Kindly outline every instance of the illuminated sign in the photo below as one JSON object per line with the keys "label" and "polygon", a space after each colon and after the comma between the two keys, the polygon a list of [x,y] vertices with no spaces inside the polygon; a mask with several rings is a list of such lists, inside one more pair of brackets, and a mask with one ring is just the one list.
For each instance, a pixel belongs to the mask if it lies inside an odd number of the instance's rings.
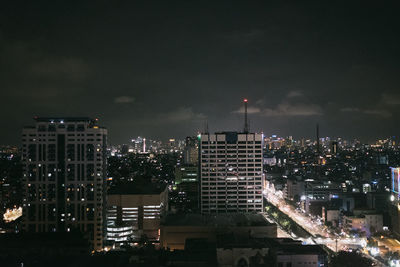
{"label": "illuminated sign", "polygon": [[392,176],[392,192],[397,194],[397,198],[400,199],[400,167],[396,167],[398,168],[391,168]]}

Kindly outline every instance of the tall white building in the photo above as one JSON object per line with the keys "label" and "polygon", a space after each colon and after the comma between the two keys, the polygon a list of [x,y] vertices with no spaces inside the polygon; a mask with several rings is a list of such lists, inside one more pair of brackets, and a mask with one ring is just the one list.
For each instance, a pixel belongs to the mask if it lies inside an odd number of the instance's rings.
{"label": "tall white building", "polygon": [[103,232],[105,192],[107,130],[97,125],[97,121],[89,118],[35,118],[36,122],[34,126],[24,127],[22,135],[23,151],[24,186],[23,207],[23,230],[30,232],[57,232],[79,230],[84,233],[95,250],[100,250],[103,246]]}
{"label": "tall white building", "polygon": [[199,138],[201,151],[199,160],[200,166],[200,200],[202,213],[218,213],[241,212],[263,212],[263,197],[262,193],[263,175],[263,164],[262,160],[263,152],[263,135],[254,133],[221,132],[213,134],[202,134]]}

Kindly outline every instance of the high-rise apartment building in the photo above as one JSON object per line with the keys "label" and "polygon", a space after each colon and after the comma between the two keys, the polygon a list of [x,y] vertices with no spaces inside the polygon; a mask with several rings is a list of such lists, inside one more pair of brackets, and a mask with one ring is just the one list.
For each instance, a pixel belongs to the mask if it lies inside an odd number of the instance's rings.
{"label": "high-rise apartment building", "polygon": [[105,199],[106,151],[107,130],[97,125],[97,120],[86,118],[35,118],[35,126],[24,127],[22,135],[23,151],[24,185],[23,192],[23,230],[30,232],[58,232],[79,230],[86,235],[94,250],[100,250],[103,246],[103,230]]}
{"label": "high-rise apartment building", "polygon": [[202,134],[199,138],[201,151],[199,160],[200,168],[200,195],[201,209],[202,213],[218,213],[241,212],[263,212],[263,197],[262,193],[263,175],[263,165],[262,161],[263,151],[263,135],[254,133],[222,132],[212,134]]}

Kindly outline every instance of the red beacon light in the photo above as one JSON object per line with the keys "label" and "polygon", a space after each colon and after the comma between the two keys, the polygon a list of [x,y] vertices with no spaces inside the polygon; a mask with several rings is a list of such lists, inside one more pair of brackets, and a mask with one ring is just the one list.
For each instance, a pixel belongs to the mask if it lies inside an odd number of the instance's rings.
{"label": "red beacon light", "polygon": [[246,98],[242,101],[247,102],[248,102],[248,100]]}

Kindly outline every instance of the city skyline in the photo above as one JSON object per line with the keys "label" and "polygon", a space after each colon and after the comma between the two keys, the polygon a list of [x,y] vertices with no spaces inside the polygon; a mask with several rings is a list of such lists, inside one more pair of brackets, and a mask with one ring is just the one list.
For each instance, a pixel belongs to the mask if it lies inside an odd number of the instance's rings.
{"label": "city skyline", "polygon": [[[314,125],[313,132],[313,134],[311,133],[306,136],[294,136],[289,133],[288,135],[282,135],[272,132],[267,133],[263,130],[257,131],[250,129],[252,132],[262,134],[264,139],[269,138],[277,138],[280,140],[291,140],[295,142],[301,142],[308,141],[314,144],[319,138],[319,141],[340,141],[349,142],[348,144],[356,142],[362,144],[376,144],[388,141],[394,141],[396,145],[398,141],[398,136],[385,136],[374,138],[367,140],[355,137],[351,138],[347,138],[342,135],[334,136],[322,134],[318,134],[318,139],[317,136],[316,127],[320,128],[318,123]],[[162,139],[153,134],[151,139],[147,138],[149,136],[131,134],[127,140],[123,140],[119,143],[115,142],[113,143],[109,142],[109,146],[116,146],[127,145],[136,142],[136,138],[146,140],[149,142],[155,142],[167,144],[172,140],[182,142],[187,138],[209,133],[212,132],[239,132],[244,133],[243,126],[236,129],[226,129],[210,130],[210,128],[207,120],[204,120],[203,129],[199,129],[198,131],[182,135],[183,137],[176,138],[173,136],[168,136]],[[86,118],[100,122],[99,118],[95,118],[95,119],[83,116],[65,117],[56,116],[52,117],[43,117],[49,120],[59,121],[77,118]],[[3,147],[17,147],[22,144],[0,144]],[[44,118],[36,116],[31,120],[34,121],[38,118]],[[24,126],[33,126],[33,122]],[[243,123],[244,113],[243,113],[241,118]],[[247,122],[250,126],[250,121]],[[248,102],[246,98],[246,103]]]}
{"label": "city skyline", "polygon": [[6,3],[0,12],[0,54],[3,59],[0,64],[1,96],[2,101],[0,120],[4,127],[0,134],[1,144],[18,144],[21,126],[29,124],[33,116],[88,116],[98,118],[110,131],[110,143],[122,143],[134,136],[141,135],[163,139],[173,137],[182,138],[203,129],[207,119],[210,131],[229,130],[236,131],[242,129],[241,98],[249,98],[249,112],[252,131],[288,136],[313,138],[316,122],[321,125],[321,135],[366,140],[396,136],[400,101],[397,59],[399,55],[397,44],[399,30],[396,26],[394,0],[380,4],[332,3],[265,3],[259,4],[222,2],[199,5],[195,3],[119,4],[102,2],[94,6],[88,2],[72,3],[49,3],[45,8],[33,3],[22,6],[11,2]]}
{"label": "city skyline", "polygon": [[396,1],[246,1],[43,1],[5,1],[0,11],[0,265],[29,267],[56,266],[109,266],[288,267],[400,266],[400,99],[398,7]]}

